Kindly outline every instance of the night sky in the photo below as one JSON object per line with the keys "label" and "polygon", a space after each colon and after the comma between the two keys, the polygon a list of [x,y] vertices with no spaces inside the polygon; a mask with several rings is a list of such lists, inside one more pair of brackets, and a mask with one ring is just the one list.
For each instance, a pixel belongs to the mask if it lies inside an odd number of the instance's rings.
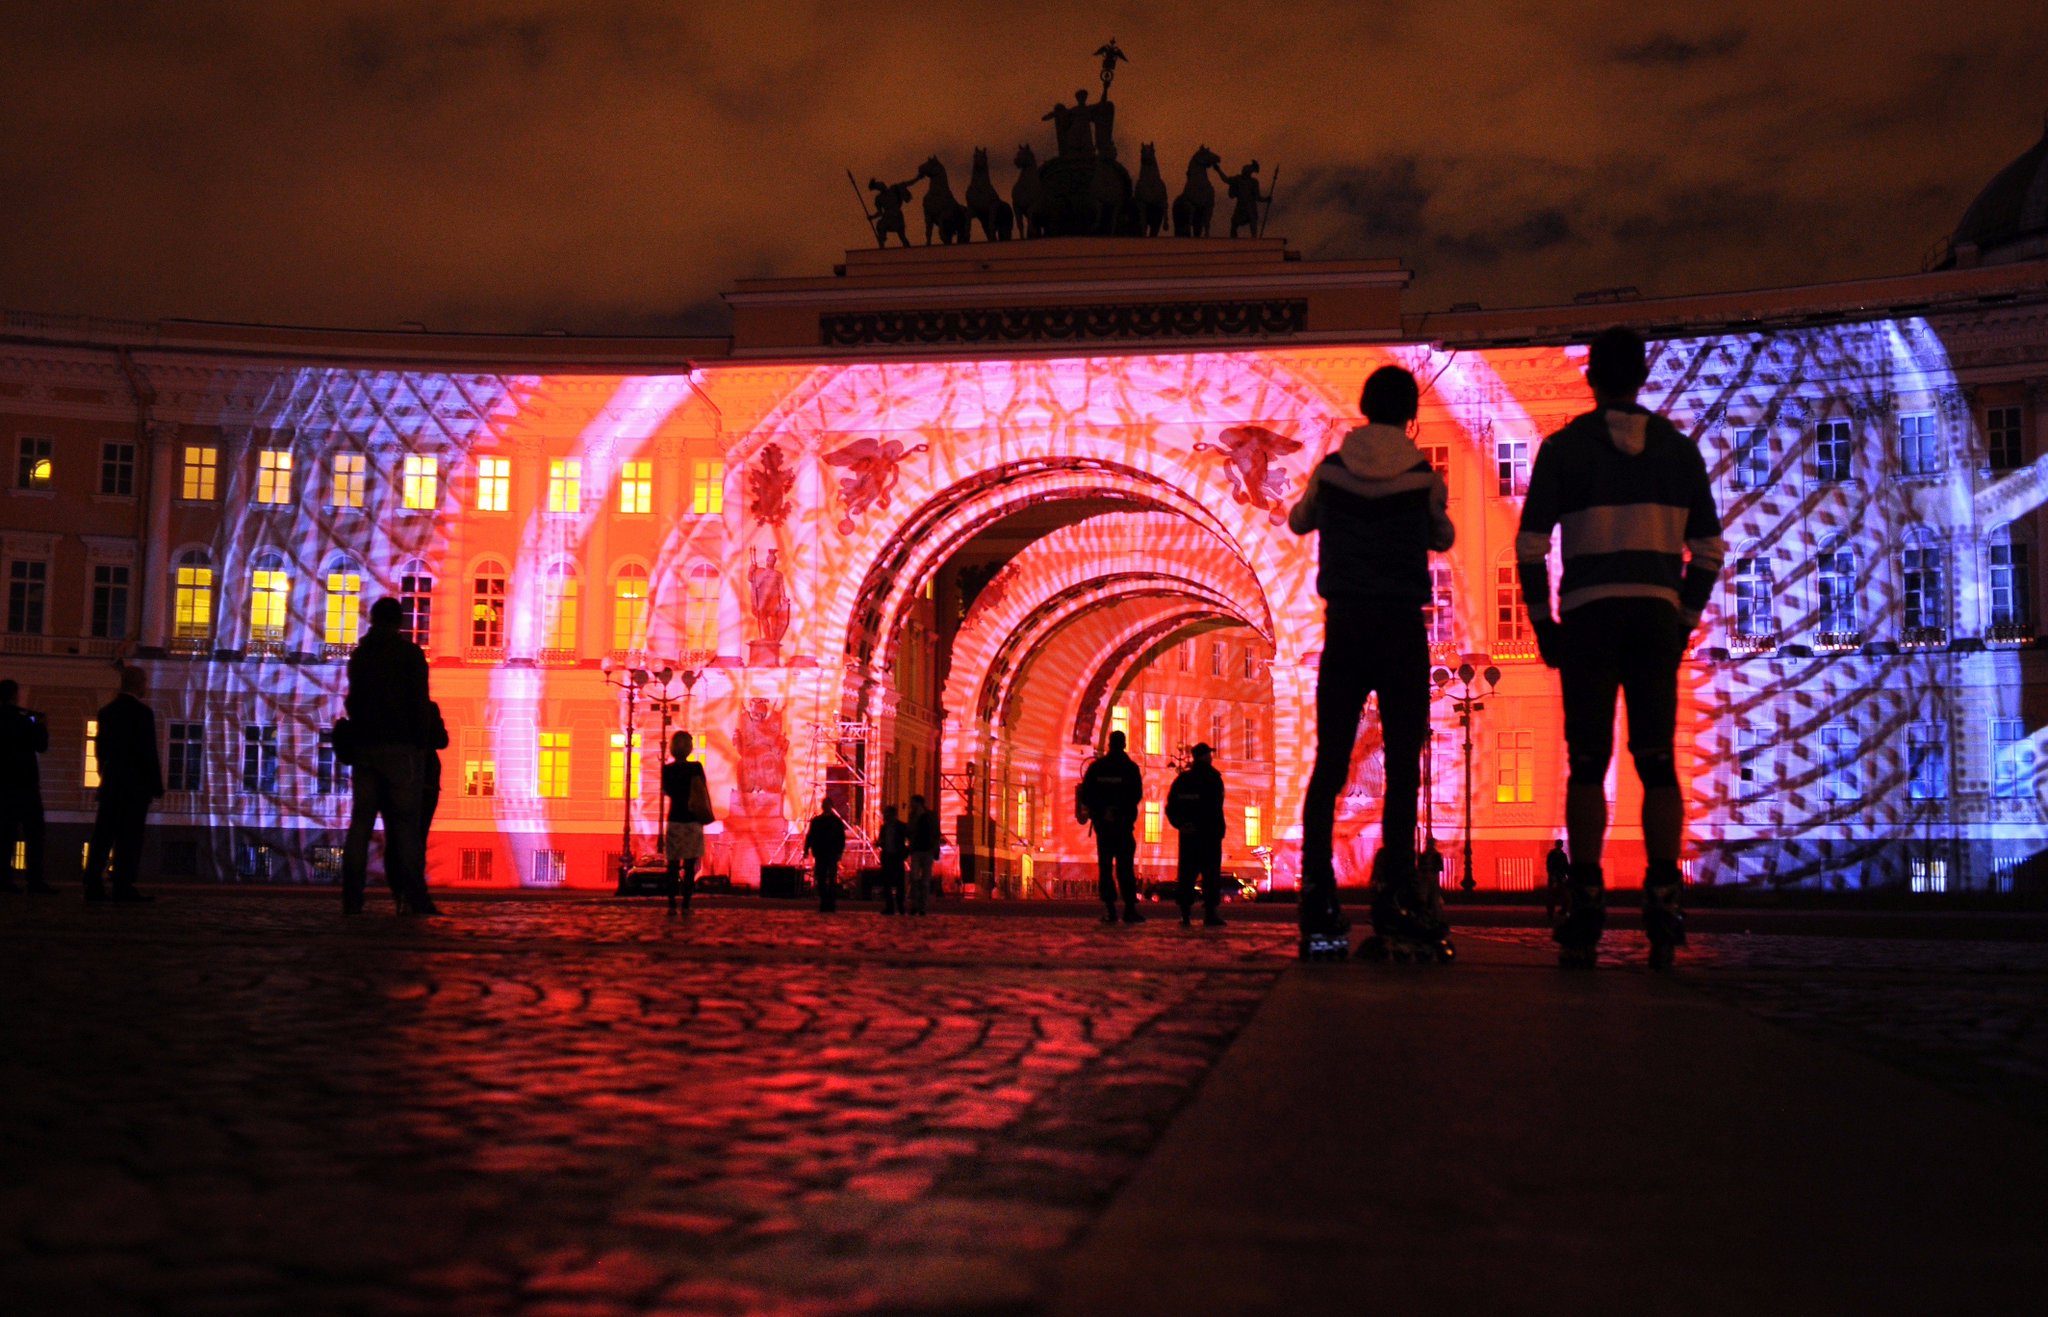
{"label": "night sky", "polygon": [[1096,82],[1091,51],[1113,33],[1131,57],[1116,85],[1118,143],[1135,171],[1138,142],[1155,141],[1172,192],[1198,142],[1235,168],[1254,155],[1278,188],[1272,227],[1313,257],[1400,256],[1418,273],[1410,308],[1563,300],[1580,290],[1634,283],[1647,295],[1913,271],[1994,172],[2037,140],[2048,105],[2048,27],[2038,0],[1654,4],[1576,0],[1517,3],[761,4],[635,0],[475,3],[259,0],[247,4],[0,2],[0,308],[61,313],[444,329],[661,332],[723,329],[716,293],[736,276],[818,273],[868,237],[844,171],[902,179],[936,149],[964,191],[971,147],[989,145],[1006,196],[1018,142],[1051,154],[1047,107]]}

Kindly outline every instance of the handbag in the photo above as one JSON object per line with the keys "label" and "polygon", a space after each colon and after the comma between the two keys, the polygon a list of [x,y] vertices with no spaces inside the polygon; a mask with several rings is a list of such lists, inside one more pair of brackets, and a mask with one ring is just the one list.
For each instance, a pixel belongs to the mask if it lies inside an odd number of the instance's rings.
{"label": "handbag", "polygon": [[688,793],[686,804],[686,817],[688,822],[703,825],[717,821],[712,807],[707,779],[700,773],[693,777]]}

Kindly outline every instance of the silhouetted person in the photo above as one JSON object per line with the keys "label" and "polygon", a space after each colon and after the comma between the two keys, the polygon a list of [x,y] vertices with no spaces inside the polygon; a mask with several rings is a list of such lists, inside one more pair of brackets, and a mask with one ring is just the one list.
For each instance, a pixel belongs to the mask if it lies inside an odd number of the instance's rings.
{"label": "silhouetted person", "polygon": [[668,801],[668,820],[665,839],[665,866],[664,887],[670,912],[677,910],[679,894],[682,910],[688,910],[693,897],[696,879],[705,850],[705,825],[713,821],[708,782],[703,765],[690,759],[695,746],[692,734],[678,730],[671,738],[670,750],[673,758],[661,768],[661,788]]}
{"label": "silhouetted person", "polygon": [[[1626,696],[1630,751],[1643,787],[1642,824],[1649,867],[1644,875],[1645,921],[1653,966],[1667,966],[1684,940],[1679,862],[1684,809],[1673,750],[1679,664],[1723,561],[1722,529],[1704,462],[1695,444],[1668,421],[1637,404],[1636,396],[1648,379],[1645,343],[1633,330],[1615,327],[1594,338],[1584,371],[1596,405],[1544,441],[1534,463],[1515,548],[1522,592],[1544,662],[1559,670],[1569,767],[1566,808],[1571,863],[1563,910],[1554,930],[1562,963],[1590,967],[1605,923],[1602,857],[1608,819],[1603,779],[1612,755],[1616,695]],[[1547,560],[1553,530],[1562,526],[1563,577],[1553,618]]]}
{"label": "silhouetted person", "polygon": [[55,892],[45,879],[45,817],[40,789],[39,756],[47,751],[49,743],[47,722],[41,713],[20,707],[18,682],[0,679],[0,890],[15,891],[14,856],[18,838],[23,848],[23,873],[28,892],[47,894]]}
{"label": "silhouetted person", "polygon": [[938,817],[920,793],[911,797],[907,826],[909,835],[910,913],[919,916],[926,915],[933,884],[933,868],[942,847],[942,839]]}
{"label": "silhouetted person", "polygon": [[1224,782],[1212,764],[1212,749],[1205,743],[1192,747],[1192,763],[1172,782],[1165,805],[1166,818],[1179,833],[1177,896],[1183,926],[1190,924],[1198,877],[1205,911],[1204,927],[1221,927],[1225,922],[1220,916],[1222,847],[1225,834]]}
{"label": "silhouetted person", "polygon": [[1569,880],[1570,863],[1566,852],[1564,839],[1559,838],[1545,857],[1546,883],[1546,910],[1548,918],[1555,920],[1557,909]]}
{"label": "silhouetted person", "polygon": [[111,852],[112,899],[117,902],[143,902],[153,899],[136,888],[148,810],[165,793],[155,714],[141,698],[148,688],[145,670],[131,666],[121,669],[119,695],[98,711],[95,747],[100,779],[96,814],[86,853],[83,875],[86,901],[99,901],[107,897],[101,881]]}
{"label": "silhouetted person", "polygon": [[1253,236],[1259,235],[1259,207],[1262,202],[1270,200],[1270,193],[1262,192],[1258,179],[1259,163],[1253,160],[1236,175],[1223,175],[1228,194],[1233,200],[1233,208],[1230,224],[1230,238],[1239,236],[1240,229],[1249,229]]}
{"label": "silhouetted person", "polygon": [[808,823],[803,850],[813,858],[815,880],[821,912],[836,912],[837,871],[846,846],[846,827],[828,800],[821,802],[819,811]]}
{"label": "silhouetted person", "polygon": [[427,890],[423,868],[426,759],[437,721],[430,696],[425,653],[401,630],[404,614],[398,599],[380,598],[370,610],[370,626],[348,658],[346,706],[352,745],[352,811],[343,856],[343,898],[345,914],[362,911],[370,840],[380,816],[384,824],[386,878],[395,893],[404,893],[400,911],[425,915],[440,913]]}
{"label": "silhouetted person", "polygon": [[1090,763],[1082,779],[1079,795],[1095,833],[1099,878],[1099,896],[1105,906],[1104,923],[1116,923],[1118,898],[1123,901],[1123,923],[1141,923],[1145,916],[1138,910],[1134,862],[1136,820],[1143,796],[1142,776],[1138,766],[1126,753],[1127,738],[1121,730],[1109,735],[1108,750]]}
{"label": "silhouetted person", "polygon": [[909,851],[909,829],[894,805],[884,805],[882,811],[882,820],[878,833],[879,876],[882,900],[882,913],[886,915],[907,914],[906,869]]}
{"label": "silhouetted person", "polygon": [[1441,892],[1445,861],[1433,835],[1428,838],[1419,862],[1419,884],[1425,894]]}
{"label": "silhouetted person", "polygon": [[1297,534],[1320,533],[1317,589],[1325,601],[1326,636],[1318,668],[1315,759],[1303,806],[1302,900],[1299,912],[1305,955],[1342,954],[1346,922],[1338,906],[1332,850],[1335,803],[1346,782],[1360,718],[1369,695],[1377,693],[1385,762],[1381,843],[1373,864],[1372,914],[1376,939],[1439,943],[1445,930],[1419,896],[1413,846],[1421,777],[1420,759],[1429,721],[1429,650],[1424,613],[1432,598],[1428,553],[1448,551],[1455,539],[1444,482],[1406,433],[1418,413],[1419,391],[1411,373],[1391,365],[1372,372],[1361,391],[1361,408],[1368,423],[1345,434],[1338,449],[1313,468],[1304,494],[1289,513],[1289,527]]}

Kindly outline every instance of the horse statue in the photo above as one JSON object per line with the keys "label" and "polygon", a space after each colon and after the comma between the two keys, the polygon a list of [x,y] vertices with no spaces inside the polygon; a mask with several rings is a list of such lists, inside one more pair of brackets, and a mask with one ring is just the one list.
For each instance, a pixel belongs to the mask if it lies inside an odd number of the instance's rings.
{"label": "horse statue", "polygon": [[1019,172],[1011,197],[1017,234],[1021,237],[1042,236],[1039,212],[1043,193],[1036,156],[1029,144],[1020,144],[1013,161]]}
{"label": "horse statue", "polygon": [[946,170],[935,154],[918,167],[915,177],[927,180],[927,189],[923,199],[923,210],[925,225],[925,245],[930,245],[935,232],[944,245],[971,241],[971,214],[952,192]]}
{"label": "horse statue", "polygon": [[[1216,200],[1215,189],[1208,176],[1211,169],[1220,167],[1221,157],[1202,144],[1196,150],[1188,162],[1184,190],[1172,203],[1172,222],[1174,237],[1207,237]],[[929,193],[926,201],[928,217],[930,212]]]}
{"label": "horse statue", "polygon": [[1167,190],[1157,164],[1153,143],[1142,143],[1141,148],[1141,169],[1134,188],[1134,202],[1138,228],[1145,237],[1158,237],[1166,223],[1169,204]]}
{"label": "horse statue", "polygon": [[978,147],[974,149],[972,176],[965,195],[965,204],[968,211],[981,225],[985,240],[994,241],[1008,240],[1012,236],[1013,214],[1011,205],[1001,199],[990,178],[987,149]]}

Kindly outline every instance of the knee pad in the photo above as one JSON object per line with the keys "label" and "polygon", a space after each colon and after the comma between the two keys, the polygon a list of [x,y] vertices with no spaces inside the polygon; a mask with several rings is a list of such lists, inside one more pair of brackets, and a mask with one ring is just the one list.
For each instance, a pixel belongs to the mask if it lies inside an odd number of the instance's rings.
{"label": "knee pad", "polygon": [[1633,756],[1639,780],[1646,789],[1665,788],[1675,788],[1678,784],[1673,753],[1667,749],[1653,753]]}

